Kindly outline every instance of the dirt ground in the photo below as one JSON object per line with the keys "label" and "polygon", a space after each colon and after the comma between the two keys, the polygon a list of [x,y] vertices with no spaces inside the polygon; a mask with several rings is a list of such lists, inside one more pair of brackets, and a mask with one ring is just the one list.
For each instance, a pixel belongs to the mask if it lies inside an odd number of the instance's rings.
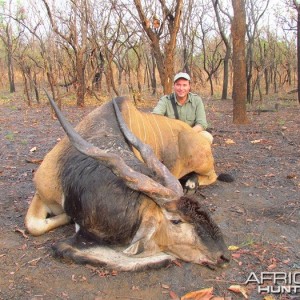
{"label": "dirt ground", "polygon": [[[248,116],[250,121],[249,125],[239,126],[232,125],[232,101],[205,100],[208,118],[213,129],[214,141],[213,149],[218,173],[225,172],[230,173],[236,180],[232,183],[219,182],[196,191],[200,201],[206,203],[223,232],[228,245],[239,247],[232,251],[232,260],[227,268],[212,270],[200,266],[182,262],[178,262],[162,269],[136,273],[122,273],[108,271],[101,268],[67,263],[52,256],[51,245],[57,241],[73,234],[75,226],[69,225],[39,237],[32,237],[24,231],[24,218],[30,201],[34,192],[32,177],[38,166],[38,162],[57,142],[58,138],[64,136],[57,120],[51,119],[49,105],[44,105],[28,108],[17,99],[3,98],[0,102],[0,132],[1,136],[0,179],[0,299],[82,299],[86,300],[137,299],[178,299],[187,293],[205,288],[213,287],[213,294],[224,299],[243,299],[242,294],[229,291],[231,285],[242,285],[253,271],[258,277],[261,272],[300,272],[300,152],[300,109],[296,101],[276,100],[280,103],[278,111],[258,111],[250,106]],[[79,109],[74,107],[64,107],[63,112],[73,124],[77,124],[93,107]],[[249,299],[264,299],[264,295],[258,294],[258,284],[245,285]],[[291,294],[273,295],[273,299],[300,299],[299,294]],[[274,100],[263,107],[274,108]]]}

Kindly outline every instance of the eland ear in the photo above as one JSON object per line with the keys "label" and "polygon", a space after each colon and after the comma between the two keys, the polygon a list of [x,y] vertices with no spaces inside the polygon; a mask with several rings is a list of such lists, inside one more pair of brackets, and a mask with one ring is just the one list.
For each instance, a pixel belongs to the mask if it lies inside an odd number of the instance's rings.
{"label": "eland ear", "polygon": [[145,246],[152,238],[154,234],[157,230],[158,224],[157,220],[153,217],[151,217],[147,220],[142,222],[133,239],[131,243],[128,248],[127,248],[122,252],[128,255],[136,255],[147,250]]}

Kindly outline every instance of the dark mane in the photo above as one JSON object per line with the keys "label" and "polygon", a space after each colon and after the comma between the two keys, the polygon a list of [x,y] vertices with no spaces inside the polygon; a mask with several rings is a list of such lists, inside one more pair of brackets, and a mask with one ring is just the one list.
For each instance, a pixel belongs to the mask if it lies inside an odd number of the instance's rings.
{"label": "dark mane", "polygon": [[211,239],[216,240],[223,236],[219,228],[215,223],[210,216],[210,214],[207,209],[196,200],[190,197],[182,196],[178,202],[177,208],[182,214],[184,218],[191,223],[193,223],[198,234],[202,239]]}
{"label": "dark mane", "polygon": [[[69,216],[88,233],[97,237],[99,242],[108,242],[116,244],[128,243],[134,235],[140,224],[139,208],[141,203],[141,198],[142,194],[127,187],[123,180],[118,177],[108,168],[96,160],[81,153],[77,150],[68,142],[68,143],[58,159],[59,169],[59,176],[61,183],[63,193],[65,198],[64,205],[64,209]],[[121,133],[119,126],[114,115],[112,104],[106,105],[105,109],[93,112],[93,119],[87,119],[86,128],[79,130],[82,136],[90,142],[101,149],[116,153],[122,156],[127,165],[131,167],[135,170],[151,177],[155,178],[154,172],[148,168],[145,164],[137,159]],[[97,228],[97,232],[93,234],[94,228]]]}

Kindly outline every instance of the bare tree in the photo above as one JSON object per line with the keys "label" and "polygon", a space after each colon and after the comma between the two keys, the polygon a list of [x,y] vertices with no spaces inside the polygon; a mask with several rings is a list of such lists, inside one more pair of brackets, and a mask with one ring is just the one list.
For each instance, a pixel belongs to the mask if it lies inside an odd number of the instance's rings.
{"label": "bare tree", "polygon": [[223,80],[222,95],[221,99],[227,99],[228,92],[229,70],[229,63],[231,56],[232,49],[231,45],[231,41],[229,35],[230,34],[226,35],[226,24],[224,18],[223,21],[220,15],[220,11],[227,16],[230,21],[232,21],[232,16],[226,11],[221,7],[220,2],[219,0],[211,0],[213,4],[214,9],[216,16],[219,31],[222,39],[225,46],[225,55],[223,61]]}
{"label": "bare tree", "polygon": [[[160,77],[163,88],[165,94],[171,93],[173,83],[175,50],[177,33],[178,33],[180,25],[180,19],[182,11],[183,0],[175,0],[174,9],[168,8],[165,0],[159,0],[161,7],[162,15],[160,21],[157,16],[152,16],[152,26],[148,16],[146,14],[140,0],[134,0],[135,6],[138,12],[139,18],[143,28],[150,40]],[[161,49],[162,35],[167,34],[168,38]]]}
{"label": "bare tree", "polygon": [[[23,19],[16,15],[9,17],[9,10],[3,11],[4,3],[0,5],[1,22],[0,33],[5,49],[11,49],[10,54],[3,59],[1,66],[8,62],[12,67],[6,66],[1,68],[9,75],[3,79],[9,81],[13,91],[15,67],[23,77],[28,103],[32,94],[32,86],[39,86],[46,76],[54,98],[60,104],[61,93],[64,88],[68,93],[73,87],[76,91],[77,105],[83,105],[85,93],[92,91],[97,100],[101,91],[117,95],[123,92],[123,88],[144,92],[143,85],[147,85],[154,95],[158,89],[156,78],[158,72],[164,93],[171,92],[174,72],[184,70],[191,75],[196,87],[199,82],[204,86],[209,82],[211,95],[214,93],[214,86],[223,72],[222,99],[226,98],[230,78],[231,40],[229,23],[234,24],[232,9],[226,10],[222,6],[226,1],[214,0],[187,0],[183,8],[183,0],[137,0],[133,1],[123,0],[67,0],[58,5],[55,0],[30,0],[30,9],[24,8],[23,13],[32,17]],[[274,84],[275,93],[283,85],[291,85],[297,80],[295,75],[295,39],[290,38],[290,33],[295,34],[299,4],[293,0],[285,0],[286,6],[291,14],[286,19],[293,19],[292,27],[279,36],[275,33],[269,42],[269,32],[259,23],[269,0],[262,3],[257,0],[244,0],[246,5],[247,27],[247,71],[251,100],[257,88],[261,99],[263,94],[263,86],[269,91],[269,82]],[[15,23],[6,28],[7,21],[15,20],[21,26],[17,28]],[[102,78],[106,78],[106,85],[101,85]],[[286,32],[288,39],[281,38]],[[10,0],[5,3],[5,9],[10,2]],[[239,82],[243,77],[237,75]],[[272,34],[275,28],[269,28]],[[35,89],[38,101],[38,89]],[[237,96],[234,89],[233,98]],[[262,80],[265,76],[265,87]],[[240,2],[234,1],[235,6]]]}
{"label": "bare tree", "polygon": [[231,29],[233,41],[233,90],[232,94],[233,102],[233,122],[236,124],[246,124],[248,121],[246,111],[246,69],[245,50],[246,46],[245,42],[246,28],[246,21],[245,4],[244,0],[232,0],[234,15],[232,20]]}
{"label": "bare tree", "polygon": [[18,44],[18,49],[14,53],[14,59],[21,72],[24,83],[24,93],[26,96],[28,105],[31,105],[31,97],[29,88],[34,90],[34,91],[37,102],[39,102],[38,84],[37,77],[38,73],[46,74],[48,82],[50,86],[53,97],[55,101],[58,97],[58,105],[61,105],[56,86],[56,65],[54,64],[55,50],[55,45],[49,32],[40,16],[35,10],[39,10],[36,6],[32,6],[30,11],[25,10],[24,7],[20,7],[16,15],[10,15],[10,18],[15,21],[14,27],[19,29],[18,37],[19,35],[23,42]]}
{"label": "bare tree", "polygon": [[198,13],[197,7],[196,7],[198,3],[197,2],[196,4],[194,0],[188,0],[184,10],[183,13],[182,21],[182,25],[180,26],[180,30],[182,42],[182,57],[183,61],[182,66],[183,64],[182,70],[191,75],[192,71],[192,67],[191,65],[192,59],[195,40],[195,34],[196,30],[193,30],[194,23],[189,21],[193,19],[194,19],[194,13]]}
{"label": "bare tree", "polygon": [[87,48],[88,20],[89,2],[86,0],[73,0],[70,8],[70,12],[69,19],[65,21],[61,20],[68,28],[68,30],[64,31],[58,26],[55,19],[52,11],[47,1],[48,0],[42,0],[46,8],[49,19],[52,26],[53,31],[73,49],[74,54],[75,58],[76,78],[76,90],[77,106],[84,106],[84,99],[86,90],[85,79],[85,70],[87,62]]}
{"label": "bare tree", "polygon": [[[105,92],[102,83],[104,76],[110,70],[107,70],[108,66],[108,49],[110,41],[110,32],[107,32],[107,28],[110,28],[109,22],[109,18],[111,14],[111,3],[102,0],[101,5],[101,9],[98,7],[93,10],[93,16],[94,17],[90,16],[90,34],[89,38],[91,45],[91,49],[92,49],[90,57],[91,58],[90,63],[91,74],[90,76],[92,87],[92,89],[94,85],[97,91]],[[108,92],[110,93],[110,84],[107,87]],[[108,81],[109,73],[106,77],[107,82]]]}
{"label": "bare tree", "polygon": [[113,68],[114,57],[116,52],[120,46],[118,43],[119,38],[122,24],[120,18],[116,18],[113,28],[111,28],[111,23],[109,22],[110,16],[114,15],[114,7],[111,7],[109,11],[109,15],[106,23],[103,29],[102,41],[103,45],[103,51],[106,62],[106,67],[105,71],[107,88],[109,93],[111,93],[111,87],[117,96],[119,93],[115,84]]}
{"label": "bare tree", "polygon": [[6,7],[5,2],[1,2],[1,10],[4,11],[0,14],[2,15],[0,27],[0,38],[2,41],[5,47],[7,58],[7,63],[8,77],[10,89],[10,92],[13,93],[16,91],[15,84],[14,70],[13,57],[14,48],[16,44],[15,42],[18,38],[18,36],[14,38],[13,36],[11,20],[12,12],[12,1],[8,1],[8,7]]}
{"label": "bare tree", "polygon": [[207,80],[210,84],[210,95],[212,96],[214,95],[213,78],[213,77],[216,73],[221,65],[222,59],[220,52],[221,41],[218,36],[217,38],[216,36],[214,40],[208,40],[207,38],[207,34],[210,30],[210,28],[205,29],[204,25],[201,21],[201,28],[202,34],[200,38],[202,42],[203,58],[203,66],[204,70],[207,75]]}
{"label": "bare tree", "polygon": [[298,82],[297,86],[298,92],[298,101],[300,105],[300,5],[299,1],[295,0],[293,0],[294,7],[297,11],[297,57],[298,75]]}
{"label": "bare tree", "polygon": [[157,69],[155,58],[153,53],[153,49],[149,47],[147,47],[143,53],[143,55],[145,63],[145,80],[149,81],[148,82],[148,88],[150,89],[151,86],[152,95],[155,95],[157,91],[157,83],[155,74],[156,72],[156,67]]}
{"label": "bare tree", "polygon": [[254,63],[253,54],[253,50],[255,39],[257,36],[258,24],[266,10],[269,4],[269,0],[263,2],[256,0],[247,0],[247,7],[248,15],[247,13],[248,18],[247,22],[246,31],[248,39],[247,46],[246,68],[247,84],[247,99],[250,103],[252,98],[251,93],[251,87],[253,72],[253,61]]}

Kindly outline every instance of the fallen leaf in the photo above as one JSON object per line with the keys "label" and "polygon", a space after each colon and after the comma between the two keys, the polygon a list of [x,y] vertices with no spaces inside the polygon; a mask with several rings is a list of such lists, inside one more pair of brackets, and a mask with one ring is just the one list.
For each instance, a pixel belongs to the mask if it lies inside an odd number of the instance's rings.
{"label": "fallen leaf", "polygon": [[268,270],[272,270],[276,268],[277,266],[277,264],[275,263],[273,263],[267,267]]}
{"label": "fallen leaf", "polygon": [[209,288],[207,288],[196,291],[191,292],[181,297],[181,300],[210,300],[213,296],[213,287]]}
{"label": "fallen leaf", "polygon": [[225,142],[227,144],[235,144],[235,142],[231,139],[226,139]]}
{"label": "fallen leaf", "polygon": [[30,149],[30,151],[31,153],[36,151],[37,149],[37,147],[34,147]]}
{"label": "fallen leaf", "polygon": [[263,299],[264,300],[275,300],[275,298],[271,295],[265,295]]}
{"label": "fallen leaf", "polygon": [[269,174],[265,174],[264,177],[275,177],[277,175],[270,173]]}
{"label": "fallen leaf", "polygon": [[260,143],[262,142],[262,139],[260,139],[251,141],[249,142],[253,144]]}
{"label": "fallen leaf", "polygon": [[235,253],[231,254],[232,257],[238,259],[236,258],[240,258],[241,254],[239,253]]}
{"label": "fallen leaf", "polygon": [[244,298],[248,299],[247,291],[246,288],[243,287],[239,285],[232,285],[227,289],[229,290],[236,293],[241,293],[244,297]]}
{"label": "fallen leaf", "polygon": [[165,289],[169,289],[171,287],[169,285],[163,284],[160,286]]}
{"label": "fallen leaf", "polygon": [[230,245],[228,248],[229,251],[235,251],[239,249],[239,247],[234,245]]}
{"label": "fallen leaf", "polygon": [[172,291],[170,291],[169,294],[172,300],[180,300],[179,296],[174,292]]}

